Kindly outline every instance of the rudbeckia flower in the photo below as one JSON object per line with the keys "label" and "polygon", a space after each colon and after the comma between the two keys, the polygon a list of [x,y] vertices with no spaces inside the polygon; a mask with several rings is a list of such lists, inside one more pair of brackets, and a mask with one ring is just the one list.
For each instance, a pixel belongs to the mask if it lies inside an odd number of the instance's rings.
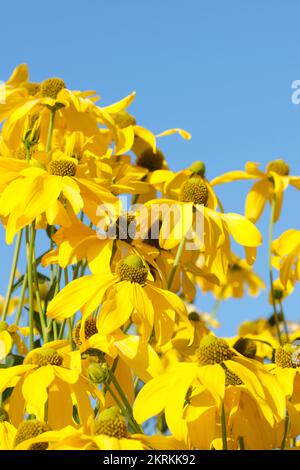
{"label": "rudbeckia flower", "polygon": [[[296,438],[300,432],[300,383],[299,366],[300,368],[300,354],[299,345],[286,343],[285,345],[277,347],[275,354],[275,364],[271,364],[266,367],[276,376],[285,394],[287,415],[289,420],[289,425],[287,437]],[[284,429],[284,423],[282,422],[281,436],[283,435]]]}
{"label": "rudbeckia flower", "polygon": [[281,159],[276,159],[268,163],[265,172],[261,171],[258,163],[251,162],[247,162],[245,166],[245,171],[232,171],[215,178],[211,182],[212,186],[233,181],[244,180],[257,180],[252,187],[246,199],[245,208],[245,214],[248,219],[255,223],[261,216],[267,202],[272,200],[274,195],[276,196],[276,203],[274,217],[274,222],[277,221],[280,215],[283,199],[285,189],[290,185],[294,186],[296,189],[300,189],[300,178],[296,176],[289,176],[290,169],[286,162]]}
{"label": "rudbeckia flower", "polygon": [[[4,139],[9,143],[20,141],[20,130],[24,129],[24,125],[28,116],[38,114],[41,119],[41,141],[45,146],[47,141],[47,131],[49,124],[50,111],[55,112],[58,127],[63,127],[69,131],[74,131],[84,129],[85,135],[90,136],[94,135],[95,140],[98,140],[100,149],[102,148],[99,129],[96,118],[102,113],[94,103],[96,99],[93,91],[71,91],[67,89],[64,80],[56,77],[52,77],[47,79],[40,83],[33,83],[27,82],[20,85],[23,96],[16,103],[15,100],[10,100],[6,103],[0,105],[0,117],[7,118],[3,128]],[[102,122],[106,121],[104,116]]]}
{"label": "rudbeckia flower", "polygon": [[27,354],[28,350],[26,345],[23,339],[20,335],[25,336],[29,335],[29,327],[20,327],[14,324],[10,325],[5,321],[3,319],[0,323],[0,360],[7,356],[15,344],[20,355]]}
{"label": "rudbeckia flower", "polygon": [[91,217],[95,218],[94,208],[105,203],[118,206],[117,198],[110,193],[107,189],[100,186],[88,179],[77,177],[77,161],[72,158],[59,156],[48,162],[34,161],[27,162],[10,158],[0,158],[0,167],[1,171],[0,186],[2,192],[0,200],[0,215],[6,219],[6,237],[7,243],[11,243],[15,234],[44,213],[49,224],[52,225],[56,224],[69,225],[68,210],[77,214],[81,209]]}
{"label": "rudbeckia flower", "polygon": [[72,224],[66,227],[62,227],[53,235],[52,239],[56,244],[56,248],[48,252],[42,259],[43,266],[56,263],[64,268],[69,265],[78,262],[82,260],[86,260],[91,271],[94,274],[106,273],[115,268],[118,261],[123,257],[129,254],[136,254],[144,258],[150,266],[154,266],[157,270],[157,264],[153,261],[159,254],[159,250],[144,243],[143,239],[139,237],[135,240],[136,231],[139,220],[138,214],[120,212],[117,218],[115,215],[99,222],[102,231],[99,226],[96,230],[85,225],[75,215],[71,218]]}
{"label": "rudbeckia flower", "polygon": [[5,83],[1,85],[0,91],[2,99],[1,98],[0,113],[0,122],[4,120],[9,114],[13,110],[23,103],[30,93],[30,88],[34,89],[34,86],[30,86],[30,82],[28,82],[29,75],[28,72],[28,68],[26,64],[21,64],[15,68],[9,78]]}
{"label": "rudbeckia flower", "polygon": [[136,154],[138,158],[147,150],[150,149],[156,154],[156,137],[161,137],[170,135],[177,133],[186,140],[190,140],[191,136],[187,131],[178,128],[170,129],[160,133],[156,136],[150,131],[144,127],[137,125],[136,120],[133,116],[126,111],[126,109],[131,103],[135,96],[135,92],[119,102],[115,104],[102,108],[102,111],[110,115],[116,125],[117,131],[113,127],[112,131],[113,137],[117,144],[114,153],[117,155],[123,154],[131,150]]}
{"label": "rudbeckia flower", "polygon": [[226,281],[219,285],[209,283],[208,280],[202,277],[196,279],[201,288],[205,292],[212,291],[217,299],[240,298],[245,295],[245,290],[248,290],[249,295],[256,296],[260,293],[260,290],[265,288],[265,285],[263,281],[253,270],[253,269],[245,260],[238,257],[232,253],[230,262],[228,268]]}
{"label": "rudbeckia flower", "polygon": [[[104,300],[97,322],[98,331],[104,334],[109,334],[126,323],[131,316],[133,321],[137,323],[140,334],[145,341],[149,340],[153,327],[158,342],[163,344],[171,338],[177,320],[176,314],[189,324],[185,306],[181,299],[173,293],[166,290],[155,287],[151,281],[152,275],[142,259],[137,255],[129,255],[119,263],[116,273],[93,275],[85,276],[72,282],[63,289],[49,304],[47,314],[50,318],[59,319],[68,318],[81,309],[84,321]],[[193,329],[190,324],[191,334]]]}
{"label": "rudbeckia flower", "polygon": [[[145,204],[152,209],[157,205],[157,213],[159,218],[159,208],[163,205],[169,207],[169,213],[165,213],[161,226],[159,238],[160,246],[164,249],[169,250],[179,245],[182,240],[188,237],[189,242],[195,242],[202,257],[198,259],[207,267],[209,272],[217,276],[221,282],[226,282],[226,275],[231,254],[230,247],[230,234],[238,244],[245,247],[247,262],[252,265],[256,256],[256,247],[261,244],[262,238],[260,233],[253,223],[243,216],[233,213],[224,213],[218,212],[208,206],[209,200],[214,204],[206,183],[200,175],[188,179],[183,183],[178,196],[180,200],[164,199],[152,200]],[[170,223],[172,213],[176,222]],[[198,220],[203,221],[201,233],[200,234],[201,225]]]}
{"label": "rudbeckia flower", "polygon": [[14,445],[14,441],[16,432],[16,428],[9,422],[9,416],[6,410],[0,407],[0,450],[12,450]]}
{"label": "rudbeckia flower", "polygon": [[90,401],[90,395],[94,394],[99,400],[103,402],[102,394],[81,376],[81,361],[79,352],[63,352],[68,343],[64,341],[49,343],[40,348],[30,351],[24,360],[24,364],[6,368],[0,369],[0,393],[9,387],[14,387],[9,400],[9,416],[12,424],[18,426],[26,413],[33,414],[42,421],[46,418],[45,412],[48,416],[48,422],[52,429],[56,429],[68,424],[73,424],[73,406],[77,407],[80,421],[85,422],[94,413]]}
{"label": "rudbeckia flower", "polygon": [[[165,450],[177,450],[186,448],[184,443],[178,441],[171,436],[161,436],[159,435],[147,436],[143,434],[132,434],[128,430],[125,418],[123,417],[117,407],[111,407],[102,411],[95,420],[90,420],[88,426],[79,429],[69,426],[63,428],[57,431],[48,431],[42,428],[43,423],[39,423],[39,433],[32,437],[28,431],[26,438],[19,443],[14,450],[38,449],[59,450],[142,450],[150,449]],[[34,424],[30,426],[33,428]]]}
{"label": "rudbeckia flower", "polygon": [[[264,368],[260,363],[243,357],[236,351],[230,348],[225,341],[209,335],[202,339],[198,352],[198,363],[179,363],[170,368],[164,373],[147,383],[139,393],[134,405],[134,415],[137,422],[141,423],[164,410],[167,423],[174,437],[187,443],[192,439],[192,444],[198,448],[210,448],[210,441],[220,432],[220,421],[222,405],[226,399],[227,390],[231,387],[244,390],[252,396],[260,408],[261,412],[272,426],[284,416],[284,396],[274,389],[276,381]],[[199,435],[199,426],[206,429],[206,437]],[[218,422],[219,431],[215,428]]]}
{"label": "rudbeckia flower", "polygon": [[289,283],[293,284],[300,279],[300,260],[299,256],[300,250],[300,231],[292,229],[290,229],[281,234],[279,238],[273,241],[272,245],[272,249],[274,256],[272,260],[273,264],[279,271],[280,280],[285,288]]}

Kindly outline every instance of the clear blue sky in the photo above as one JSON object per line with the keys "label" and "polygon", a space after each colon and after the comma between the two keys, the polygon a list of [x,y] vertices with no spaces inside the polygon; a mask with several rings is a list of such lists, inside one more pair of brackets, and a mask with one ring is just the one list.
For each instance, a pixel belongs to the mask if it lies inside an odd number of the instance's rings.
{"label": "clear blue sky", "polygon": [[[264,163],[281,156],[290,164],[293,174],[300,175],[300,107],[291,103],[291,83],[300,78],[299,30],[300,4],[298,0],[252,0],[247,2],[238,0],[188,0],[184,2],[177,0],[152,1],[122,0],[50,1],[27,0],[26,2],[6,2],[1,5],[1,21],[0,35],[2,46],[0,78],[5,80],[16,64],[24,62],[28,63],[33,82],[52,76],[62,76],[70,89],[95,89],[103,97],[102,104],[106,105],[135,90],[138,96],[131,108],[140,123],[156,132],[172,127],[184,127],[193,134],[192,141],[186,142],[175,136],[161,141],[161,148],[166,154],[170,165],[176,170],[188,165],[198,158],[206,161],[208,178],[233,169],[242,169],[247,159]],[[219,318],[222,322],[221,334],[234,334],[239,321],[270,313],[266,292],[258,299],[229,300],[221,306]],[[291,188],[286,194],[283,215],[275,230],[276,237],[286,228],[300,228],[299,210],[300,193]],[[246,183],[233,183],[221,187],[218,191],[227,211],[243,212],[245,194],[250,186]],[[0,235],[1,248],[0,291],[5,293],[8,271],[7,262],[12,249],[4,246],[2,229]],[[285,304],[288,317],[294,319],[299,317],[299,287]],[[257,272],[266,277],[266,243],[256,263]],[[212,304],[211,298],[198,297],[198,305],[205,310]],[[265,237],[269,212],[265,212],[264,220],[258,225]]]}

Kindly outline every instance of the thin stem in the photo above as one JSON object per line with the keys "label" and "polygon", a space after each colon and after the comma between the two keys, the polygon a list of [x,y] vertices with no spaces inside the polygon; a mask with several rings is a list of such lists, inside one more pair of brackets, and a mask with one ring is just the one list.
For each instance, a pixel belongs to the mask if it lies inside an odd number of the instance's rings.
{"label": "thin stem", "polygon": [[276,195],[274,194],[272,199],[271,206],[271,211],[269,227],[268,253],[269,276],[270,284],[270,288],[273,308],[275,323],[276,331],[278,336],[279,342],[281,345],[283,344],[281,336],[280,328],[279,323],[279,316],[277,312],[275,299],[273,282],[274,282],[273,276],[272,257],[272,248],[273,234],[274,218],[276,206]]}
{"label": "thin stem", "polygon": [[171,289],[174,278],[179,264],[183,250],[185,242],[185,238],[183,237],[179,244],[178,248],[174,262],[168,281],[168,290],[170,290]]}
{"label": "thin stem", "polygon": [[53,332],[54,340],[57,340],[58,338],[58,330],[56,321],[54,319],[53,324]]}
{"label": "thin stem", "polygon": [[[58,336],[58,339],[62,339],[64,335],[65,328],[68,320],[64,319],[61,325]],[[65,286],[68,285],[69,281],[68,276],[68,268],[65,268],[64,270],[64,274]],[[72,347],[72,344],[71,345]]]}
{"label": "thin stem", "polygon": [[50,111],[50,117],[48,130],[46,147],[45,151],[48,152],[51,150],[52,140],[53,133],[55,120],[55,116],[56,110],[55,108],[51,108]]}
{"label": "thin stem", "polygon": [[27,288],[28,280],[28,275],[27,270],[26,273],[25,272],[24,277],[19,301],[18,308],[16,315],[15,324],[18,325],[20,321],[22,309],[24,304],[25,293]]}
{"label": "thin stem", "polygon": [[[118,406],[122,412],[123,415],[127,415],[126,409],[124,407],[122,403],[113,391],[111,387],[108,385],[107,384],[107,388],[112,397],[115,401]],[[129,420],[131,420],[130,416],[129,415]]]}
{"label": "thin stem", "polygon": [[43,338],[45,344],[48,340],[48,336],[47,325],[43,310],[40,294],[39,287],[36,262],[35,250],[33,250],[33,273],[35,288],[35,293],[38,310],[41,325]]}
{"label": "thin stem", "polygon": [[2,316],[2,320],[6,320],[9,308],[15,278],[20,251],[21,242],[22,238],[22,230],[21,230],[18,235],[14,252],[13,260],[11,270],[8,286]]}
{"label": "thin stem", "polygon": [[124,416],[127,416],[127,418],[133,429],[139,434],[143,433],[143,432],[139,427],[137,430],[135,420],[133,419],[131,414],[129,414],[127,409],[123,405],[122,403],[112,389],[110,385],[107,385],[108,392],[110,393],[113,399],[114,399],[121,411]]}
{"label": "thin stem", "polygon": [[215,300],[211,314],[211,318],[214,319],[216,316],[219,309],[221,303],[223,299],[222,298],[223,292],[224,294],[225,287],[224,285],[221,289],[220,294],[219,292],[219,297]]}
{"label": "thin stem", "polygon": [[137,433],[143,433],[142,429],[140,427],[133,417],[132,412],[132,408],[125,394],[119,384],[113,372],[109,369],[108,369],[111,380],[116,389],[124,404],[126,409],[134,428]]}
{"label": "thin stem", "polygon": [[33,262],[32,264],[35,236],[35,231],[33,223],[30,228],[26,227],[26,236],[27,258],[27,268],[28,280],[29,302],[29,318],[30,340],[30,349],[32,350],[34,347],[34,309],[33,300],[34,296],[33,291]]}
{"label": "thin stem", "polygon": [[68,337],[70,345],[71,351],[73,351],[73,343],[72,332],[73,328],[72,326],[72,322],[71,318],[68,318]]}
{"label": "thin stem", "polygon": [[223,450],[228,450],[227,443],[227,435],[226,424],[225,411],[224,402],[222,402],[221,417],[222,436]]}
{"label": "thin stem", "polygon": [[279,314],[281,317],[283,321],[285,334],[286,336],[286,340],[289,344],[289,341],[290,343],[289,336],[288,328],[284,313],[282,302],[283,301],[279,300]]}
{"label": "thin stem", "polygon": [[62,323],[59,331],[58,338],[59,340],[63,339],[64,333],[65,328],[67,321],[65,318]]}
{"label": "thin stem", "polygon": [[280,449],[283,450],[284,450],[286,446],[286,442],[289,428],[289,416],[287,412],[286,413],[286,414],[284,426],[284,433]]}

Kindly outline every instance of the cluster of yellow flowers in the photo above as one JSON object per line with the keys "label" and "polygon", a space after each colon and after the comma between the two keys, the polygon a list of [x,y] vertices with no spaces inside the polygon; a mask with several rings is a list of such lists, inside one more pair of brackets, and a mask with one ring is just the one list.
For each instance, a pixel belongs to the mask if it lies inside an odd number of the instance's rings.
{"label": "cluster of yellow flowers", "polygon": [[[127,109],[135,97],[134,93],[109,106],[101,107],[93,91],[70,91],[62,78],[48,78],[41,83],[29,82],[27,65],[19,65],[6,82],[0,106],[0,216],[6,235],[7,244],[16,243],[6,296],[0,298],[0,448],[21,450],[94,449],[252,449],[295,448],[300,430],[300,350],[296,340],[300,335],[300,326],[286,321],[282,302],[300,279],[300,231],[290,229],[273,241],[273,226],[280,216],[285,188],[291,185],[300,190],[300,177],[290,176],[289,167],[283,160],[272,160],[263,172],[254,162],[248,162],[244,171],[233,171],[207,181],[204,162],[196,161],[189,167],[177,172],[170,170],[165,156],[157,147],[160,137],[177,133],[186,140],[190,134],[182,129],[169,129],[158,135],[139,125]],[[270,302],[273,315],[241,324],[237,337],[219,338],[211,330],[219,327],[215,317],[217,306],[223,299],[258,294],[266,285],[251,269],[263,237],[255,225],[268,202],[271,207],[269,250]],[[242,179],[255,181],[246,199],[245,215],[225,212],[213,188],[220,184]],[[197,292],[209,292],[217,299],[213,313],[199,312],[194,305]],[[231,239],[245,249],[245,259],[240,258],[232,251]],[[19,272],[22,254],[26,260],[25,272]],[[131,203],[124,208],[125,196]]]}

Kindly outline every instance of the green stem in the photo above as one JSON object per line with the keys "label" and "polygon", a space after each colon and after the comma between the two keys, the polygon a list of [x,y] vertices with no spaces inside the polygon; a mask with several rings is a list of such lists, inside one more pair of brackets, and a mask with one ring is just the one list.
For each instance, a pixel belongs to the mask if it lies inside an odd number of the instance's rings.
{"label": "green stem", "polygon": [[223,450],[228,450],[227,443],[227,435],[226,424],[225,411],[224,402],[222,402],[221,417],[222,436]]}
{"label": "green stem", "polygon": [[285,338],[288,343],[290,342],[288,328],[284,313],[283,308],[282,302],[283,301],[279,300],[279,315],[282,317],[284,326],[284,330],[285,332],[286,338]]}
{"label": "green stem", "polygon": [[48,131],[46,146],[46,147],[45,151],[48,152],[51,150],[52,140],[53,133],[55,120],[55,116],[56,110],[55,108],[51,108],[50,111],[50,117]]}
{"label": "green stem", "polygon": [[68,318],[68,337],[70,345],[71,350],[72,352],[74,348],[73,345],[72,331],[73,329],[72,325],[72,321],[71,318]]}
{"label": "green stem", "polygon": [[211,314],[211,318],[214,319],[216,316],[219,309],[221,303],[223,299],[222,298],[223,292],[224,294],[225,287],[224,285],[221,289],[219,296],[215,301],[213,307]]}
{"label": "green stem", "polygon": [[24,300],[28,282],[28,275],[27,270],[26,273],[25,272],[24,277],[19,301],[18,308],[16,315],[15,324],[18,325],[20,321],[22,309],[24,304]]}
{"label": "green stem", "polygon": [[34,347],[34,309],[33,300],[34,296],[33,291],[33,254],[35,238],[35,231],[33,223],[30,228],[26,227],[26,236],[27,258],[27,267],[28,281],[29,303],[29,317],[30,339],[30,349],[32,350]]}
{"label": "green stem", "polygon": [[128,415],[133,425],[134,430],[138,433],[143,433],[143,432],[139,425],[135,420],[133,417],[132,412],[132,408],[125,394],[119,384],[113,372],[109,369],[108,368],[109,373],[112,383],[115,387],[125,406]]}
{"label": "green stem", "polygon": [[271,211],[269,227],[268,251],[269,278],[270,282],[270,289],[272,301],[274,315],[275,323],[276,330],[280,345],[284,344],[283,343],[281,336],[279,321],[279,316],[277,312],[275,299],[273,282],[274,282],[273,276],[272,259],[272,246],[273,236],[274,218],[276,206],[276,195],[274,194],[272,199],[271,206]]}
{"label": "green stem", "polygon": [[62,323],[58,334],[58,338],[59,340],[63,339],[65,329],[67,321],[65,318]]}
{"label": "green stem", "polygon": [[16,274],[17,267],[20,251],[21,242],[22,238],[22,230],[21,230],[18,235],[14,252],[13,260],[11,270],[8,286],[2,316],[2,320],[6,320],[7,314],[8,314],[9,306],[13,289],[14,282]]}
{"label": "green stem", "polygon": [[286,446],[286,442],[289,428],[289,416],[287,412],[286,413],[286,414],[284,426],[284,433],[280,449],[283,450],[284,450]]}
{"label": "green stem", "polygon": [[185,238],[183,237],[179,244],[176,256],[174,262],[168,281],[168,290],[171,290],[172,285],[178,266],[180,261],[184,246],[185,242]]}
{"label": "green stem", "polygon": [[48,333],[46,321],[44,314],[40,295],[38,279],[36,261],[35,250],[33,250],[33,273],[35,288],[35,293],[38,309],[39,316],[42,330],[42,332],[44,343],[48,342]]}

